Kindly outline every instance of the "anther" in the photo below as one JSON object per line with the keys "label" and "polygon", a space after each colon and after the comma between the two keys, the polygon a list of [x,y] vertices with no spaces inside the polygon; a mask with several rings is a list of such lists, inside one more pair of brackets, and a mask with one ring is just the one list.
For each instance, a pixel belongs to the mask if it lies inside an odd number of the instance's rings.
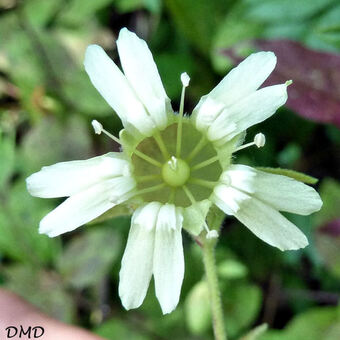
{"label": "anther", "polygon": [[285,82],[285,85],[288,86],[292,84],[293,82],[293,80],[289,80]]}
{"label": "anther", "polygon": [[95,132],[95,134],[101,135],[100,134],[102,133],[103,129],[103,127],[101,123],[100,123],[96,120],[92,120],[92,122],[91,123]]}
{"label": "anther", "polygon": [[236,152],[240,150],[244,149],[253,145],[255,145],[259,148],[264,146],[266,141],[265,136],[264,134],[260,133],[259,133],[255,135],[253,142],[251,142],[240,146],[233,152]]}
{"label": "anther", "polygon": [[180,75],[182,76],[180,76],[183,87],[188,87],[189,85],[190,79],[189,75],[185,72]]}
{"label": "anther", "polygon": [[260,133],[259,133],[255,135],[254,141],[255,145],[259,148],[264,146],[266,141],[265,136],[264,134]]}
{"label": "anther", "polygon": [[91,123],[96,134],[98,134],[98,135],[102,133],[106,134],[107,136],[116,142],[121,145],[120,139],[116,137],[104,129],[102,124],[97,121],[98,120],[93,120]]}
{"label": "anther", "polygon": [[207,239],[211,239],[218,238],[218,232],[215,230],[209,230],[211,231],[207,232],[206,237]]}

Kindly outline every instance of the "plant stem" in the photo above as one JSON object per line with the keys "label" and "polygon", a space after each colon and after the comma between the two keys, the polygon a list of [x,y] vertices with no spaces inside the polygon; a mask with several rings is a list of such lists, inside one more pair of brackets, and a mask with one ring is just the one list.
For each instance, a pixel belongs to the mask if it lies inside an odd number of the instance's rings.
{"label": "plant stem", "polygon": [[225,329],[221,297],[218,282],[217,271],[215,259],[215,246],[218,239],[205,239],[203,243],[203,259],[208,286],[210,297],[210,301],[212,313],[214,335],[216,340],[227,340],[227,337]]}

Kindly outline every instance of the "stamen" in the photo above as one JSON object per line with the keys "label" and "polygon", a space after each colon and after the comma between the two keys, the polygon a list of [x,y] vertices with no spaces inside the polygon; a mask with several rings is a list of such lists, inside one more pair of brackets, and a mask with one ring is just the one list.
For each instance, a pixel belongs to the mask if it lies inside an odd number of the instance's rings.
{"label": "stamen", "polygon": [[165,183],[163,183],[150,187],[143,189],[140,190],[135,193],[134,196],[138,196],[142,194],[148,193],[162,189],[164,186],[165,188]]}
{"label": "stamen", "polygon": [[206,144],[207,142],[207,138],[206,140],[205,136],[202,136],[202,137],[195,147],[191,152],[185,161],[190,162],[197,154]]}
{"label": "stamen", "polygon": [[162,138],[162,137],[158,131],[153,136],[159,148],[162,153],[164,159],[169,159],[170,155],[169,154]]}
{"label": "stamen", "polygon": [[138,176],[135,177],[137,181],[138,183],[139,181],[139,183],[153,180],[157,179],[161,179],[161,175],[157,174],[152,175]]}
{"label": "stamen", "polygon": [[205,167],[217,161],[218,161],[219,158],[218,155],[215,156],[207,160],[195,165],[192,167],[192,171],[197,170],[201,168]]}
{"label": "stamen", "polygon": [[181,150],[182,136],[182,126],[183,122],[184,106],[185,91],[186,87],[188,87],[190,80],[190,78],[187,73],[182,73],[181,76],[181,81],[183,86],[182,89],[181,97],[180,102],[179,116],[179,120],[177,128],[177,134],[176,153],[176,157],[180,157]]}
{"label": "stamen", "polygon": [[260,133],[259,133],[255,135],[254,140],[254,141],[240,146],[237,148],[236,149],[234,152],[236,152],[240,150],[244,149],[253,145],[255,145],[259,148],[264,146],[266,141],[265,136],[264,134]]}
{"label": "stamen", "polygon": [[[93,120],[92,123],[92,125],[94,129],[96,134],[101,134],[102,132],[108,136],[110,138],[119,144],[122,145],[121,141],[116,137],[104,129],[101,123],[100,124],[97,120]],[[162,164],[156,160],[147,155],[140,151],[136,149],[135,149],[133,153],[134,153],[139,157],[143,159],[151,164],[156,166],[158,167],[162,167]]]}
{"label": "stamen", "polygon": [[96,120],[92,120],[92,122],[91,123],[96,134],[100,135],[103,129],[103,127],[101,123],[100,123]]}
{"label": "stamen", "polygon": [[93,127],[96,134],[101,134],[102,132],[108,136],[110,138],[119,144],[122,145],[121,141],[116,137],[104,129],[101,123],[100,124],[97,120],[93,120],[91,123]]}
{"label": "stamen", "polygon": [[194,197],[188,188],[184,185],[182,186],[184,187],[182,187],[185,193],[189,199],[192,204],[196,204],[197,203]]}
{"label": "stamen", "polygon": [[218,236],[219,236],[217,231],[215,230],[209,230],[206,235],[207,240],[208,239],[211,239],[218,238]]}
{"label": "stamen", "polygon": [[211,188],[211,189],[215,187],[217,183],[218,182],[209,181],[197,178],[190,178],[189,183],[196,184],[204,187]]}
{"label": "stamen", "polygon": [[154,165],[158,167],[162,167],[162,164],[156,160],[147,155],[136,149],[132,152],[134,153],[139,157],[150,163],[150,164]]}

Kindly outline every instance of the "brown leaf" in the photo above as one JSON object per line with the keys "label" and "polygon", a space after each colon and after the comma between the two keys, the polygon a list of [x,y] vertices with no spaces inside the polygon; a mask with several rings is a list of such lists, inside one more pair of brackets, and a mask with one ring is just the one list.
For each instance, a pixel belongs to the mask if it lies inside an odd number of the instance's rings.
{"label": "brown leaf", "polygon": [[[288,99],[286,106],[305,118],[313,121],[333,124],[340,128],[340,54],[331,53],[312,50],[304,46],[297,42],[288,40],[257,40],[253,42],[256,49],[260,51],[272,51],[276,54],[278,61],[276,68],[269,78],[265,83],[265,86],[279,83],[283,83],[288,80],[292,79],[293,83],[288,90]],[[239,56],[235,53],[236,49],[229,49],[221,52],[236,61],[240,61]]]}

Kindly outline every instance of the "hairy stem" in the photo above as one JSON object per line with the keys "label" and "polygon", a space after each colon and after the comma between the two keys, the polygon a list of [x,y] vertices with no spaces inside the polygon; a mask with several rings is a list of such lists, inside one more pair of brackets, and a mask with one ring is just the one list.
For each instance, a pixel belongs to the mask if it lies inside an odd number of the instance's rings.
{"label": "hairy stem", "polygon": [[227,338],[224,322],[224,318],[221,298],[218,281],[216,264],[215,259],[215,248],[217,239],[205,239],[203,243],[203,259],[208,286],[210,297],[210,301],[212,313],[213,328],[215,337],[216,340],[226,340]]}

